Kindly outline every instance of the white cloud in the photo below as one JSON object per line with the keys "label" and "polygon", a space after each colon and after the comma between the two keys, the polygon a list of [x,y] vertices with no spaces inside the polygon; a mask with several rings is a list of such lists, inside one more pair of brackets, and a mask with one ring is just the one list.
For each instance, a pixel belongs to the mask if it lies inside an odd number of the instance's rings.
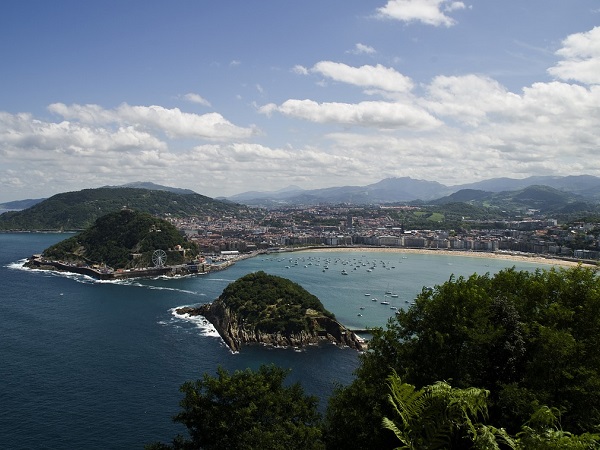
{"label": "white cloud", "polygon": [[349,52],[357,55],[364,54],[375,54],[376,50],[372,47],[361,43],[356,43],[354,49]]}
{"label": "white cloud", "polygon": [[353,67],[342,63],[338,63],[330,61],[321,61],[314,65],[310,72],[321,74],[333,80],[342,82],[362,87],[368,87],[380,89],[390,92],[408,92],[414,87],[411,79],[392,69],[379,64],[375,66],[367,65],[359,67]]}
{"label": "white cloud", "polygon": [[109,124],[113,123],[161,131],[171,138],[226,140],[242,139],[250,137],[256,133],[255,128],[244,128],[233,125],[218,113],[210,113],[201,115],[183,112],[177,108],[169,109],[159,106],[131,106],[127,104],[123,104],[113,110],[106,110],[97,105],[67,105],[60,103],[50,104],[48,109],[52,112],[60,115],[66,119],[73,120],[88,124]]}
{"label": "white cloud", "polygon": [[311,100],[300,100],[290,99],[278,106],[272,104],[266,105],[259,111],[265,114],[271,114],[276,111],[286,116],[302,119],[318,123],[330,123],[366,127],[372,127],[380,129],[401,129],[422,130],[433,129],[442,123],[422,109],[413,105],[387,102],[363,102],[356,104],[329,102],[321,104]]}
{"label": "white cloud", "polygon": [[477,75],[467,75],[458,77],[438,76],[426,87],[427,95],[420,103],[427,109],[439,116],[443,116],[474,127],[490,118],[487,115],[504,111],[513,111],[520,101],[518,96],[509,92],[498,82],[490,78]]}
{"label": "white cloud", "polygon": [[292,72],[293,72],[300,75],[308,75],[308,73],[309,73],[307,68],[300,65],[297,65],[292,68]]}
{"label": "white cloud", "polygon": [[190,102],[210,107],[211,106],[210,102],[209,102],[198,94],[194,93],[187,93],[182,97],[186,100]]}
{"label": "white cloud", "polygon": [[465,8],[464,2],[460,2],[444,0],[388,0],[387,4],[383,7],[377,9],[379,17],[407,22],[421,22],[428,25],[449,27],[457,23],[454,19],[443,13]]}
{"label": "white cloud", "polygon": [[562,80],[570,80],[587,84],[600,84],[600,27],[596,27],[587,32],[573,34],[567,37],[562,43],[562,47],[555,53],[564,58],[555,66],[547,70],[550,74]]}

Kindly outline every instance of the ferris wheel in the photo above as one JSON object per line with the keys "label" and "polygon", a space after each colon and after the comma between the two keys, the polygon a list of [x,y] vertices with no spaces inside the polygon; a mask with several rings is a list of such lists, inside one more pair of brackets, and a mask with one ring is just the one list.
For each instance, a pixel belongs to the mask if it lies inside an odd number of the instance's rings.
{"label": "ferris wheel", "polygon": [[152,255],[152,261],[155,267],[163,267],[165,264],[167,256],[166,252],[164,250],[158,249],[160,250],[155,250]]}

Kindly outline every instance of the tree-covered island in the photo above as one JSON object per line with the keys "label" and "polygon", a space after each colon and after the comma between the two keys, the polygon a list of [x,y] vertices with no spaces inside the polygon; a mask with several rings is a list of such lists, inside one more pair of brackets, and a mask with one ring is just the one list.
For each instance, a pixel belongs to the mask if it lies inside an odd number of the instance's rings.
{"label": "tree-covered island", "polygon": [[97,219],[94,224],[75,236],[62,241],[44,250],[41,256],[30,260],[28,264],[36,267],[67,270],[88,269],[92,271],[97,269],[99,273],[114,273],[121,271],[163,267],[167,263],[171,266],[184,264],[198,256],[197,244],[188,241],[171,223],[148,214],[124,208],[120,211],[107,214]]}
{"label": "tree-covered island", "polygon": [[361,350],[364,344],[353,332],[347,329],[336,321],[334,315],[325,309],[320,300],[296,283],[284,278],[267,274],[261,271],[244,276],[228,285],[214,303],[193,307],[178,308],[177,312],[181,314],[202,315],[213,324],[227,345],[234,351],[239,351],[243,344],[260,343],[271,345],[302,347],[327,341]]}

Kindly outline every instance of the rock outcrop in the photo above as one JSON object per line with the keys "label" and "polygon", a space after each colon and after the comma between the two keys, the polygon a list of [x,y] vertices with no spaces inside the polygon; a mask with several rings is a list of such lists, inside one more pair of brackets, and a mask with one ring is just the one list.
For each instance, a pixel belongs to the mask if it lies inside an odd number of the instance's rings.
{"label": "rock outcrop", "polygon": [[177,314],[201,315],[211,322],[227,345],[234,351],[240,351],[241,346],[248,344],[262,344],[283,347],[303,347],[328,342],[362,351],[365,346],[364,341],[351,331],[347,329],[334,319],[323,315],[317,315],[309,317],[313,322],[313,332],[303,331],[296,333],[290,332],[266,333],[254,328],[248,329],[244,323],[244,318],[239,316],[226,305],[221,299],[217,299],[213,303],[202,305],[198,307],[185,307],[177,309]]}

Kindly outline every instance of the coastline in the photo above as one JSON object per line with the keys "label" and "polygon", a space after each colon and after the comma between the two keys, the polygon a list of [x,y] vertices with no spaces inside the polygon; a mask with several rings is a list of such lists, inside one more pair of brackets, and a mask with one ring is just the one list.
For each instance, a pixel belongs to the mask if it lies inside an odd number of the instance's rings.
{"label": "coastline", "polygon": [[425,249],[394,247],[309,247],[311,248],[299,249],[293,251],[319,252],[317,251],[336,252],[368,252],[391,253],[439,255],[494,259],[500,259],[519,262],[528,262],[553,266],[570,267],[581,265],[587,267],[598,267],[598,264],[593,262],[563,259],[556,257],[545,256],[538,254],[532,254],[496,251],[497,252],[486,252],[440,249]]}

